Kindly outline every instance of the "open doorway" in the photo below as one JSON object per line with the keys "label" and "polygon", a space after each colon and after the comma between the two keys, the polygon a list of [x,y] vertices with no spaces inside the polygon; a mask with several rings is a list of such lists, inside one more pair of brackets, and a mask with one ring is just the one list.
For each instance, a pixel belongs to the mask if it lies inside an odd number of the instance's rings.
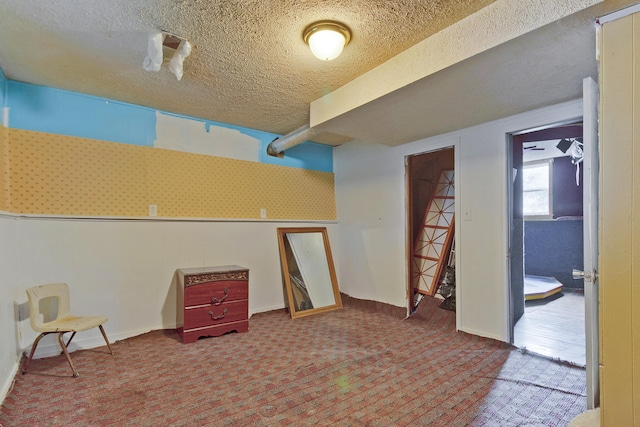
{"label": "open doorway", "polygon": [[511,136],[511,160],[513,169],[511,247],[511,293],[512,341],[514,345],[529,351],[582,366],[586,365],[584,284],[582,279],[573,279],[572,270],[583,270],[583,220],[582,123],[570,123]]}
{"label": "open doorway", "polygon": [[[408,314],[413,313],[417,305],[423,297],[435,297],[445,300],[441,307],[455,311],[454,246],[454,214],[455,208],[454,185],[454,147],[450,147],[439,150],[408,156],[406,162],[407,210],[407,253],[409,278],[407,288]],[[448,279],[447,286],[441,286],[444,276]]]}

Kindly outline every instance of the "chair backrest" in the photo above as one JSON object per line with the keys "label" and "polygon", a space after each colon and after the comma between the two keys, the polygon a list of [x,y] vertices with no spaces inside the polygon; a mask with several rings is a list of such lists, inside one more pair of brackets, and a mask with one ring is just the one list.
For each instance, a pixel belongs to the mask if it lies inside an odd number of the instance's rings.
{"label": "chair backrest", "polygon": [[56,319],[51,319],[50,321],[65,317],[70,314],[70,302],[68,286],[66,283],[57,283],[53,284],[46,284],[33,287],[26,290],[29,302],[30,314],[30,322],[33,329],[38,332],[45,332],[47,322],[44,322],[41,316],[40,300],[53,297],[57,299],[57,314]]}

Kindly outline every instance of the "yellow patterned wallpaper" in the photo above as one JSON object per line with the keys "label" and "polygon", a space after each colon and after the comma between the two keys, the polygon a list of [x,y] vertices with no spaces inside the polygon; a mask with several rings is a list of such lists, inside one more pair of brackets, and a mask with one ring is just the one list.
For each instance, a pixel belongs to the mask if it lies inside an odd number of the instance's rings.
{"label": "yellow patterned wallpaper", "polygon": [[9,170],[8,169],[8,129],[1,124],[0,125],[0,211],[9,211],[8,177]]}
{"label": "yellow patterned wallpaper", "polygon": [[7,210],[16,213],[91,216],[147,217],[149,204],[157,204],[158,217],[198,218],[260,218],[260,208],[266,208],[268,219],[313,220],[336,220],[334,174],[189,153],[16,129],[6,129],[8,136],[6,144],[11,168],[8,175],[9,196],[3,198],[5,204],[11,202]]}

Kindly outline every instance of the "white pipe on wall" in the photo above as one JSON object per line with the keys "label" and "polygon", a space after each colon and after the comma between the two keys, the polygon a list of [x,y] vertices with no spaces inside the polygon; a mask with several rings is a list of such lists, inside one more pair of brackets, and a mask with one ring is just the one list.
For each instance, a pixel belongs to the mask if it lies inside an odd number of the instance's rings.
{"label": "white pipe on wall", "polygon": [[287,134],[277,138],[272,141],[267,148],[267,154],[276,157],[282,157],[282,153],[286,150],[300,144],[301,143],[308,140],[319,133],[317,129],[312,128],[308,125],[305,125]]}

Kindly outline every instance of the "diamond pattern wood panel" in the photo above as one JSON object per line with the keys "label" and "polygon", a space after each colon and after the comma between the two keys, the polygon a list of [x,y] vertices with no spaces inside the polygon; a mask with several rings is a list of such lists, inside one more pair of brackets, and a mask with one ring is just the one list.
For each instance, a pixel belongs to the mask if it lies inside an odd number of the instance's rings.
{"label": "diamond pattern wood panel", "polygon": [[421,229],[415,243],[412,262],[412,278],[414,290],[423,294],[432,296],[437,292],[439,278],[451,245],[453,233],[455,205],[454,190],[454,170],[443,170],[440,175],[435,191],[427,207]]}

